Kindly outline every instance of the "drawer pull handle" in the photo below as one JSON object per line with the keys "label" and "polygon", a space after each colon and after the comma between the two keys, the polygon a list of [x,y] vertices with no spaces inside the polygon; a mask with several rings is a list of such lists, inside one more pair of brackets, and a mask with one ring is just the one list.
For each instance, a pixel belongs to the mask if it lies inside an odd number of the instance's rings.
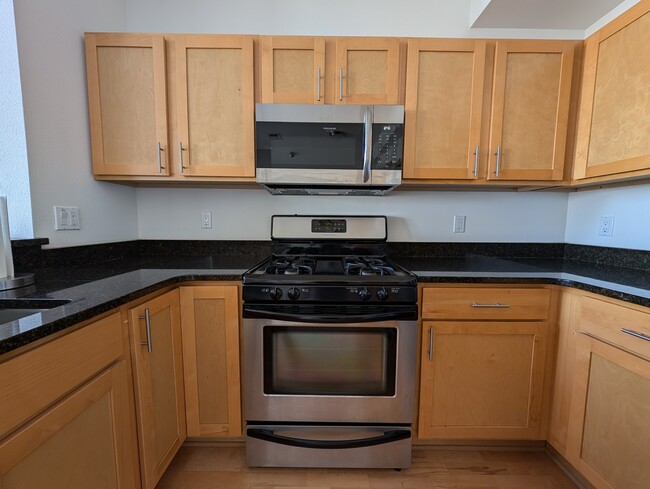
{"label": "drawer pull handle", "polygon": [[646,341],[650,341],[650,336],[647,335],[643,333],[623,328],[622,327],[621,332],[635,337],[640,338]]}
{"label": "drawer pull handle", "polygon": [[429,343],[428,358],[430,363],[432,363],[433,357],[434,334],[433,326],[429,326]]}
{"label": "drawer pull handle", "polygon": [[511,307],[509,306],[511,305],[505,304],[496,303],[490,304],[484,304],[474,303],[473,302],[472,307],[477,308],[496,308],[503,309]]}

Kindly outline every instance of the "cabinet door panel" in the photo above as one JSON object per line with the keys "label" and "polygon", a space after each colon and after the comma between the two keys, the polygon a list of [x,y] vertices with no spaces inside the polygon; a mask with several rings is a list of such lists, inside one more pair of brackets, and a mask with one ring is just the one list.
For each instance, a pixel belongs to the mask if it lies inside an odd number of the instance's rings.
{"label": "cabinet door panel", "polygon": [[323,38],[293,37],[288,36],[276,37],[262,36],[260,40],[262,61],[262,102],[267,103],[324,103],[325,61],[325,42]]}
{"label": "cabinet door panel", "polygon": [[406,130],[404,178],[415,178],[473,179],[478,177],[478,159],[475,153],[480,144],[486,48],[486,41],[454,40],[409,40],[408,51],[408,66],[405,113]]}
{"label": "cabinet door panel", "polygon": [[164,41],[161,35],[103,34],[85,34],[93,167],[94,173],[100,175],[169,175],[168,154],[168,146]]}
{"label": "cabinet door panel", "polygon": [[219,176],[232,177],[254,176],[254,164],[253,117],[254,113],[253,90],[253,42],[250,36],[180,36],[177,42],[178,123],[183,167],[177,170],[182,174],[198,176]]}
{"label": "cabinet door panel", "polygon": [[347,104],[396,104],[398,99],[399,47],[399,40],[395,38],[341,38],[336,41],[338,80],[336,103]]}
{"label": "cabinet door panel", "polygon": [[419,438],[514,439],[537,439],[539,435],[548,325],[544,323],[432,322],[423,322]]}
{"label": "cabinet door panel", "polygon": [[568,444],[568,458],[597,488],[618,489],[646,489],[650,476],[650,467],[647,463],[647,455],[650,444],[650,428],[647,421],[650,417],[650,362],[623,351],[593,338],[581,334],[578,339],[576,354],[576,377],[572,402]]}
{"label": "cabinet door panel", "polygon": [[[131,335],[135,374],[136,392],[136,403],[139,425],[139,437],[144,489],[152,489],[162,475],[186,437],[179,302],[178,291],[174,290],[130,310]],[[149,334],[147,331],[146,318],[148,312],[150,323]]]}
{"label": "cabinet door panel", "polygon": [[239,356],[239,313],[238,290],[236,285],[202,286],[181,288],[181,298],[183,333],[183,340],[188,436],[241,436],[241,406]]}
{"label": "cabinet door panel", "polygon": [[647,47],[650,43],[650,3],[641,2],[588,39],[586,43],[580,117],[578,126],[576,160],[576,178],[592,177],[650,168],[650,140],[647,136],[650,132],[650,94],[647,88],[650,84],[650,66],[647,61]]}
{"label": "cabinet door panel", "polygon": [[134,439],[135,427],[131,418],[128,399],[130,386],[127,368],[122,361],[70,395],[0,444],[0,486],[4,489],[21,489],[28,488],[51,489],[65,488],[74,489],[98,488],[115,489],[134,489],[139,486],[137,472],[133,470],[133,463],[137,458]]}
{"label": "cabinet door panel", "polygon": [[563,173],[573,62],[574,43],[569,41],[498,41],[495,56],[495,71],[490,143],[490,169],[487,179],[532,180],[559,180],[563,178]]}

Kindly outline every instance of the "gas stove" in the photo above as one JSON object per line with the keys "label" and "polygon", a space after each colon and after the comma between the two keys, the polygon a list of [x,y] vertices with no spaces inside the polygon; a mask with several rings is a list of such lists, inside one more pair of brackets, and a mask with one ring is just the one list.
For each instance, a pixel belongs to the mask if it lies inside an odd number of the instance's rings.
{"label": "gas stove", "polygon": [[417,302],[417,280],[415,276],[386,257],[387,222],[385,216],[326,217],[322,216],[272,216],[272,256],[244,274],[243,279],[243,301],[287,303],[300,302],[390,303],[413,304]]}

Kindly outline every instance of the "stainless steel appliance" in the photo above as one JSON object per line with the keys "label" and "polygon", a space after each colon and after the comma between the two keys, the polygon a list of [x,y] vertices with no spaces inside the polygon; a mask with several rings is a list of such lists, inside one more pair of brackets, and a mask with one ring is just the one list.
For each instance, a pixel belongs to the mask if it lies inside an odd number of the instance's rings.
{"label": "stainless steel appliance", "polygon": [[411,455],[411,427],[413,414],[417,335],[417,290],[415,277],[386,258],[386,217],[272,216],[272,256],[243,275],[243,314],[244,408],[246,423],[246,462],[252,466],[332,467],[409,467]]}
{"label": "stainless steel appliance", "polygon": [[299,104],[256,104],[256,181],[275,194],[382,195],[393,189],[401,183],[403,148],[403,130],[404,106],[303,105]]}

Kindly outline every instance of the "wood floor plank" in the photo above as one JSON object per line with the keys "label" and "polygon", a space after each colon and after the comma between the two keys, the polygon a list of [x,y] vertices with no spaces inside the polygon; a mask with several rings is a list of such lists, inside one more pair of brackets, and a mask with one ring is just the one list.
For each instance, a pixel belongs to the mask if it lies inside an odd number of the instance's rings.
{"label": "wood floor plank", "polygon": [[438,447],[414,447],[411,468],[400,471],[389,469],[330,469],[250,468],[245,465],[244,447],[217,447],[185,446],[180,450],[161,480],[156,489],[400,489],[577,489],[576,485],[563,473],[544,451],[449,450]]}

